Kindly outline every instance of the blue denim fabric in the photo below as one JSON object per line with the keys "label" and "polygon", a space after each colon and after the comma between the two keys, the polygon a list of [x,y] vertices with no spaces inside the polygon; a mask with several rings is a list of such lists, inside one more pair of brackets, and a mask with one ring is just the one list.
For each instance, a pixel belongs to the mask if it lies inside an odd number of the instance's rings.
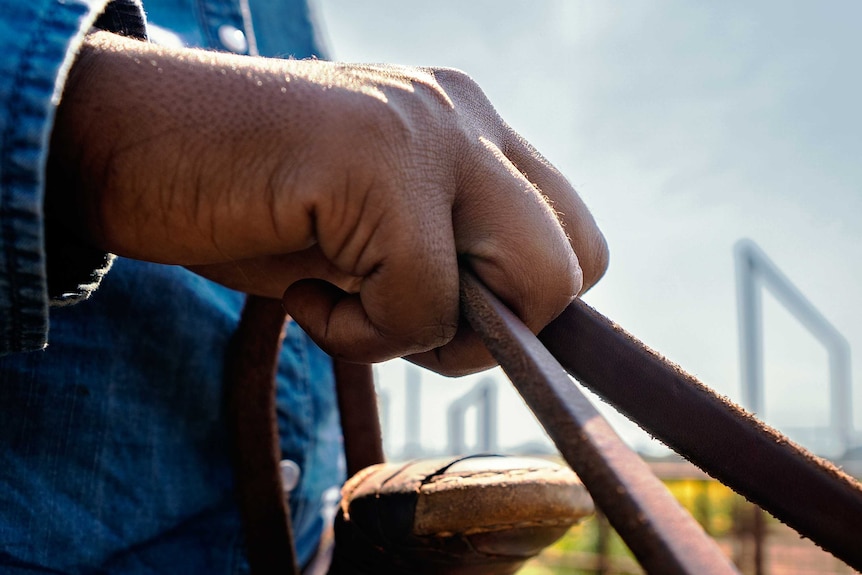
{"label": "blue denim fabric", "polygon": [[[0,356],[0,573],[242,573],[247,571],[227,452],[221,368],[226,344],[236,325],[244,297],[177,267],[119,259],[91,298],[76,305],[50,308],[50,345],[43,351]],[[94,16],[74,0],[0,1],[0,180],[3,199],[0,244],[0,309],[4,352],[40,346],[47,311],[41,235],[42,172],[52,112],[51,94],[62,81],[60,70]],[[279,362],[277,395],[282,455],[300,464],[303,479],[291,495],[291,509],[300,561],[312,556],[322,528],[321,494],[344,479],[331,361],[291,322]],[[246,3],[227,0],[153,0],[144,3],[150,21],[177,32],[186,43],[218,48],[218,28],[224,23],[248,32],[254,46],[268,54],[307,56],[316,51],[304,0],[253,1],[250,14]],[[39,10],[64,23],[25,35],[34,39],[53,34],[53,57],[9,63],[8,52],[24,54],[20,33]],[[42,123],[9,113],[17,92],[43,90],[36,102]],[[45,64],[41,80],[26,88],[7,80],[12,73]],[[288,14],[284,29],[301,31],[270,38],[277,30],[278,14]],[[31,162],[25,176],[9,169],[23,163],[16,154]],[[6,313],[33,319],[28,331],[21,328],[23,320],[10,321]],[[266,22],[265,33],[247,28],[250,22]],[[23,310],[27,296],[34,311]],[[29,268],[21,272],[22,252]],[[20,135],[32,135],[18,146]]]}
{"label": "blue denim fabric", "polygon": [[[0,564],[19,564],[71,573],[197,573],[237,573],[244,568],[240,527],[232,492],[232,478],[226,448],[221,362],[226,343],[237,322],[242,296],[179,268],[118,259],[98,291],[87,301],[52,311],[51,343],[46,351],[0,357]],[[304,560],[311,555],[321,529],[320,498],[323,490],[341,481],[340,442],[329,359],[291,322],[279,366],[278,402],[282,452],[301,466],[304,478],[291,500],[299,553]]]}
{"label": "blue denim fabric", "polygon": [[74,0],[32,0],[28,1],[0,0],[0,354],[43,347],[46,339],[48,302],[42,219],[43,215],[44,171],[47,158],[47,146],[56,102],[73,55],[96,16],[106,2]]}
{"label": "blue denim fabric", "polygon": [[197,46],[224,50],[230,48],[222,45],[218,30],[225,25],[244,31],[249,40],[250,49],[246,53],[267,57],[289,58],[327,57],[308,4],[303,0],[145,0],[144,5],[149,22],[177,34],[185,46]]}

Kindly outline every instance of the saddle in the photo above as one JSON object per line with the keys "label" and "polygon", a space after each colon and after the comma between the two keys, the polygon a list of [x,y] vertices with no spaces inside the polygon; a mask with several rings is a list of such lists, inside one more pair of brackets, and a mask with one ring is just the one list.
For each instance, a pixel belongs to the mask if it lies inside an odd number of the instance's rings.
{"label": "saddle", "polygon": [[[571,381],[570,374],[689,461],[858,570],[862,568],[862,487],[856,480],[787,439],[653,351],[578,299],[536,337],[468,271],[462,271],[461,302],[464,314],[550,436],[573,472],[543,462],[488,458],[394,464],[384,464],[371,367],[335,361],[335,370],[349,479],[342,492],[331,575],[378,573],[506,575],[514,572],[528,559],[590,512],[594,501],[648,573],[713,574],[738,572],[709,537],[677,503],[637,455],[630,451]],[[281,484],[274,404],[274,372],[285,316],[279,301],[249,296],[229,354],[227,368],[238,492],[252,573],[300,573],[293,554],[289,515]]]}

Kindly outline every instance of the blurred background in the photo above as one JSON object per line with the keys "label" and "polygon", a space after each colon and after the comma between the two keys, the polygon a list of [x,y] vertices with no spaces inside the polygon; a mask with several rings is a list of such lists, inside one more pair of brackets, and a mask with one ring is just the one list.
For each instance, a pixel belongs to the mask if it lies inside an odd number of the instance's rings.
{"label": "blurred background", "polygon": [[[444,0],[433,2],[318,0],[318,8],[333,60],[457,67],[474,77],[506,120],[567,176],[591,209],[609,242],[612,261],[607,275],[584,300],[722,394],[750,408],[741,379],[740,329],[734,247],[741,238],[750,238],[843,339],[851,353],[862,348],[862,166],[862,76],[860,72],[862,4],[853,2],[729,1],[719,3],[552,0],[525,2]],[[500,372],[492,372],[450,381],[398,361],[378,366],[387,452],[393,457],[487,448],[508,452],[550,452],[550,444]],[[849,369],[839,411],[850,416],[842,439],[832,416],[828,351],[768,289],[762,293],[763,400],[755,407],[759,416],[805,445],[852,468],[862,422],[858,374]],[[602,407],[621,434],[637,450],[654,459],[667,451],[625,420]],[[454,438],[447,423],[454,414],[462,419]]]}

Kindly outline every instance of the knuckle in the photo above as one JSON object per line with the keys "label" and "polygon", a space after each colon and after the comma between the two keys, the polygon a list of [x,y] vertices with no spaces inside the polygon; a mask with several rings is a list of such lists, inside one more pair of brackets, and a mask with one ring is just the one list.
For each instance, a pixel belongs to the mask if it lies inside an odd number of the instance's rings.
{"label": "knuckle", "polygon": [[527,325],[535,331],[539,331],[559,315],[579,294],[584,284],[583,277],[583,271],[575,254],[569,248],[568,253],[548,264],[549,272],[538,279],[532,287],[535,293],[531,299],[533,305],[527,308],[533,312],[527,316]]}
{"label": "knuckle", "polygon": [[468,74],[462,70],[455,68],[440,67],[432,69],[431,73],[437,82],[451,90],[481,91],[475,80]]}
{"label": "knuckle", "polygon": [[425,352],[439,348],[447,344],[454,338],[458,328],[457,321],[444,319],[420,320],[416,318],[411,321],[405,320],[403,316],[391,318],[388,325],[375,325],[376,338],[379,343],[378,349],[386,350],[387,359]]}
{"label": "knuckle", "polygon": [[565,288],[559,292],[560,297],[558,303],[560,310],[569,304],[573,298],[577,296],[583,288],[584,282],[584,271],[575,257],[573,261],[566,273],[565,278],[566,283]]}
{"label": "knuckle", "polygon": [[435,348],[440,347],[450,342],[456,335],[458,328],[457,322],[441,322],[436,327],[434,331],[434,340],[431,345]]}
{"label": "knuckle", "polygon": [[439,348],[450,342],[454,337],[458,328],[457,323],[443,320],[438,320],[417,330],[412,332],[405,337],[403,343],[405,348],[409,349],[408,353],[414,353],[420,351],[425,351]]}
{"label": "knuckle", "polygon": [[560,314],[572,301],[577,296],[581,289],[582,285],[582,273],[580,268],[576,265],[568,270],[561,278],[555,289],[548,289],[544,290],[545,298],[542,303],[541,313],[537,314],[536,321],[530,323],[530,326],[537,331],[543,328]]}
{"label": "knuckle", "polygon": [[610,256],[607,242],[603,234],[596,229],[587,243],[587,253],[580,255],[580,264],[583,275],[583,285],[581,289],[582,292],[587,290],[594,285],[601,279],[608,269]]}

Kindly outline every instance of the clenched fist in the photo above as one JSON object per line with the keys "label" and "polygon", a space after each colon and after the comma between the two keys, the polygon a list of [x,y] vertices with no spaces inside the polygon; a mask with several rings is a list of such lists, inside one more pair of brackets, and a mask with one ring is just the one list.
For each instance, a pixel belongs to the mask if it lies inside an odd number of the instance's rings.
{"label": "clenched fist", "polygon": [[66,225],[98,247],[123,256],[185,266],[228,287],[282,299],[289,313],[328,353],[353,360],[374,361],[403,356],[445,374],[465,373],[493,365],[475,334],[459,322],[458,261],[466,264],[536,332],[603,274],[607,264],[607,247],[586,207],[564,177],[500,118],[477,85],[459,71],[264,59],[189,50],[171,50],[105,33],[91,35],[74,66],[61,102],[52,141],[48,189],[75,183]]}

